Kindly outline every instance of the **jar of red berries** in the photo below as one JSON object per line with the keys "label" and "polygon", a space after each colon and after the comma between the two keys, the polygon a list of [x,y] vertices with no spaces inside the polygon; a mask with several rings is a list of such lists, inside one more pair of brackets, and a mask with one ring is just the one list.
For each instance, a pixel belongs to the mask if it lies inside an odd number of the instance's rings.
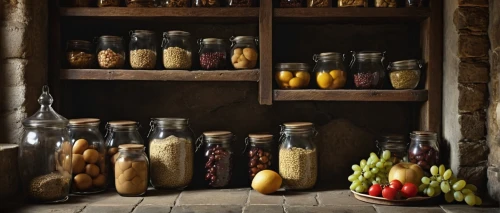
{"label": "jar of red berries", "polygon": [[199,39],[198,44],[200,45],[200,49],[199,53],[200,57],[200,65],[202,69],[207,70],[215,70],[226,69],[227,54],[226,51],[226,45],[223,39],[211,38],[206,38],[204,39]]}
{"label": "jar of red berries", "polygon": [[205,159],[204,160],[206,172],[205,173],[205,180],[210,187],[218,188],[222,188],[228,186],[232,175],[233,152],[231,148],[231,144],[234,139],[234,135],[228,131],[210,131],[208,132],[204,132],[196,141],[197,152],[202,145],[205,145],[204,152]]}
{"label": "jar of red berries", "polygon": [[359,89],[377,89],[382,88],[385,77],[385,68],[383,64],[385,56],[385,52],[366,51],[356,52],[352,51],[352,59],[350,65],[351,72],[353,75],[355,87]]}
{"label": "jar of red berries", "polygon": [[437,133],[433,132],[423,131],[415,131],[410,134],[411,144],[410,144],[408,153],[409,157],[409,162],[417,164],[425,171],[429,171],[430,167],[434,165],[438,165],[439,161],[439,149],[437,143]]}

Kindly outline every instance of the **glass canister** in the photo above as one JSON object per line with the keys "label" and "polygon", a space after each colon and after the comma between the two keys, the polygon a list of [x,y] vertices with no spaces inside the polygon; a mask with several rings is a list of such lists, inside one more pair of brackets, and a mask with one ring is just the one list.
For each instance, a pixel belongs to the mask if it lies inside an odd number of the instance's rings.
{"label": "glass canister", "polygon": [[200,65],[202,69],[207,70],[211,70],[226,69],[227,54],[226,53],[226,45],[223,39],[211,38],[207,38],[203,39],[198,39],[198,43],[200,47],[199,53],[200,57]]}
{"label": "glass canister", "polygon": [[403,61],[396,61],[391,63],[388,68],[389,72],[389,77],[392,85],[394,89],[414,89],[418,86],[420,79],[420,70],[422,67],[421,62],[417,60],[405,60]]}
{"label": "glass canister", "polygon": [[307,88],[309,84],[310,80],[309,65],[305,63],[278,63],[275,67],[276,71],[275,72],[275,79],[278,85],[282,89],[296,89]]}
{"label": "glass canister", "polygon": [[279,142],[281,143],[279,153],[279,173],[283,179],[283,183],[287,189],[310,189],[315,185],[317,178],[317,172],[318,168],[317,163],[317,152],[314,140],[316,132],[312,123],[308,122],[292,122],[288,123],[284,123],[282,127],[281,134]]}
{"label": "glass canister", "polygon": [[302,7],[304,6],[305,0],[280,0],[280,7],[283,8],[295,8]]}
{"label": "glass canister", "polygon": [[338,0],[338,7],[368,7],[368,0]]}
{"label": "glass canister", "polygon": [[164,7],[189,7],[190,0],[161,0],[160,3],[161,6]]}
{"label": "glass canister", "polygon": [[254,4],[254,0],[228,0],[228,6],[231,7],[252,7]]}
{"label": "glass canister", "polygon": [[220,7],[221,1],[222,0],[193,0],[192,5],[192,7]]}
{"label": "glass canister", "polygon": [[163,53],[163,64],[166,69],[191,69],[192,63],[192,50],[190,42],[190,33],[182,31],[169,31],[163,33],[163,39],[162,43]]}
{"label": "glass canister", "polygon": [[232,64],[235,69],[251,69],[255,68],[258,61],[258,52],[257,50],[258,38],[251,36],[238,36],[230,38],[231,43],[232,41],[231,56],[231,60]]}
{"label": "glass canister", "polygon": [[339,89],[344,87],[346,83],[347,79],[347,74],[343,62],[344,62],[344,58],[343,54],[338,53],[334,52],[328,52],[326,53],[322,53],[318,55],[314,55],[313,59],[316,63],[315,68],[314,66],[313,72],[315,73],[317,86],[322,89]]}
{"label": "glass canister", "polygon": [[67,50],[66,52],[68,64],[69,64],[70,68],[83,69],[88,68],[92,68],[92,67],[94,60],[94,53],[92,50],[92,46],[91,42],[82,40],[71,40],[67,42]]}
{"label": "glass canister", "polygon": [[331,7],[332,5],[332,0],[307,0],[307,7]]}
{"label": "glass canister", "polygon": [[123,68],[125,61],[125,50],[123,44],[123,38],[116,36],[102,36],[98,38],[97,52],[98,58],[98,63],[101,68],[110,69],[116,69]]}
{"label": "glass canister", "polygon": [[425,131],[413,131],[410,135],[411,142],[408,150],[409,160],[412,163],[418,164],[424,171],[428,172],[431,166],[438,165],[439,161],[439,151],[437,139],[437,133]]}
{"label": "glass canister", "polygon": [[140,196],[145,194],[147,190],[149,177],[148,178],[148,174],[149,162],[146,155],[144,151],[144,145],[140,144],[123,144],[118,146],[119,150],[118,155],[116,161],[116,165],[114,169],[115,179],[115,187],[117,191],[121,196],[130,197],[136,196]]}
{"label": "glass canister", "polygon": [[273,152],[272,146],[273,144],[273,135],[269,134],[249,134],[249,136],[245,139],[245,143],[248,150],[245,154],[248,156],[249,176],[251,182],[257,173],[263,170],[270,169]]}
{"label": "glass canister", "polygon": [[231,148],[231,144],[234,140],[234,136],[231,132],[227,131],[211,131],[205,132],[197,139],[196,145],[198,151],[203,144],[205,145],[204,153],[205,159],[205,167],[206,171],[205,176],[205,180],[208,184],[210,186],[214,188],[221,188],[225,187],[229,185],[232,174],[233,158],[233,152]]}
{"label": "glass canister", "polygon": [[152,118],[150,124],[151,128],[148,135],[149,141],[149,151],[151,184],[158,189],[166,188],[171,189],[182,189],[188,186],[192,179],[193,173],[194,151],[193,135],[190,129],[189,130],[188,119],[182,118]]}
{"label": "glass canister", "polygon": [[396,7],[398,6],[397,1],[398,0],[375,0],[375,7]]}
{"label": "glass canister", "polygon": [[121,2],[121,0],[97,0],[97,6],[100,7],[119,7]]}
{"label": "glass canister", "polygon": [[352,54],[352,60],[350,64],[351,73],[354,75],[354,81],[356,88],[361,89],[378,89],[382,87],[384,82],[385,74],[385,69],[383,63],[385,56],[385,52],[364,51],[357,53],[351,50]]}
{"label": "glass canister", "polygon": [[41,106],[39,110],[33,115],[22,122],[24,129],[23,137],[19,145],[19,171],[24,195],[26,199],[36,202],[63,202],[67,200],[70,189],[72,168],[72,147],[67,128],[68,120],[55,112],[51,106],[53,99],[49,92],[48,86],[44,86],[41,96],[38,98],[38,102]]}
{"label": "glass canister", "polygon": [[381,137],[381,139],[377,140],[377,146],[379,150],[379,156],[382,156],[383,151],[388,150],[391,152],[391,156],[390,160],[393,164],[393,165],[397,164],[401,162],[408,162],[408,145],[405,141],[405,137],[402,135],[386,135]]}
{"label": "glass canister", "polygon": [[105,190],[107,186],[107,177],[106,150],[104,139],[99,130],[100,120],[95,118],[82,118],[80,119],[71,119],[69,122],[69,134],[73,147],[72,151],[73,155],[72,160],[72,172],[73,176],[72,189],[72,193],[81,194],[101,192]]}
{"label": "glass canister", "polygon": [[136,30],[130,32],[130,41],[129,45],[130,57],[130,64],[133,69],[154,69],[156,64],[157,57],[156,42],[155,34],[153,31],[143,30]]}
{"label": "glass canister", "polygon": [[155,7],[155,0],[125,0],[126,2],[126,6],[129,7]]}

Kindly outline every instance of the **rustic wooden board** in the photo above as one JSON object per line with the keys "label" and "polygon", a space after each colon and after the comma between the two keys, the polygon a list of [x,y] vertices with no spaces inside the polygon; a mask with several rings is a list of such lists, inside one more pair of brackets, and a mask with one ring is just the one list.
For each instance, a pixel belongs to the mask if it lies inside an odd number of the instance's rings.
{"label": "rustic wooden board", "polygon": [[356,192],[351,190],[352,194],[353,193],[355,198],[361,201],[369,203],[382,205],[401,206],[407,206],[422,205],[429,201],[433,197],[415,197],[402,200],[388,200],[382,197],[376,197],[365,194],[359,193]]}
{"label": "rustic wooden board", "polygon": [[425,90],[322,90],[306,89],[304,90],[274,90],[274,100],[277,101],[383,101],[381,102],[390,101],[402,101],[413,102],[426,101],[429,93]]}

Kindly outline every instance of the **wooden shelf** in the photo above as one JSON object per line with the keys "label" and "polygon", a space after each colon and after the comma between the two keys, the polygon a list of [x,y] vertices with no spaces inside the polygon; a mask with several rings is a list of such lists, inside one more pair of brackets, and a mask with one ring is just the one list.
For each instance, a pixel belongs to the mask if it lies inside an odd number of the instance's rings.
{"label": "wooden shelf", "polygon": [[427,101],[428,95],[428,90],[321,90],[307,89],[305,90],[274,90],[274,101],[369,101],[392,102],[420,102]]}
{"label": "wooden shelf", "polygon": [[228,70],[206,71],[169,70],[117,70],[95,69],[62,69],[59,77],[63,80],[129,80],[152,81],[244,81],[257,82],[259,79],[259,69],[245,70]]}

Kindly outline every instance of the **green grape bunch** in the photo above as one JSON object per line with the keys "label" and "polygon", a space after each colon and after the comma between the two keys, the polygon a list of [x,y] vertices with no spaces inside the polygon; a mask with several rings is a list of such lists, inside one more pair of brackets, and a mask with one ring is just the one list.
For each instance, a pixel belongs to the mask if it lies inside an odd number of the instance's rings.
{"label": "green grape bunch", "polygon": [[390,162],[391,155],[390,151],[387,150],[382,153],[381,159],[375,153],[371,152],[368,160],[362,159],[359,164],[352,165],[353,174],[348,177],[348,180],[351,182],[350,189],[359,193],[363,193],[367,192],[370,186],[376,183],[384,185],[389,183],[388,178],[388,174],[393,165],[391,161]]}

